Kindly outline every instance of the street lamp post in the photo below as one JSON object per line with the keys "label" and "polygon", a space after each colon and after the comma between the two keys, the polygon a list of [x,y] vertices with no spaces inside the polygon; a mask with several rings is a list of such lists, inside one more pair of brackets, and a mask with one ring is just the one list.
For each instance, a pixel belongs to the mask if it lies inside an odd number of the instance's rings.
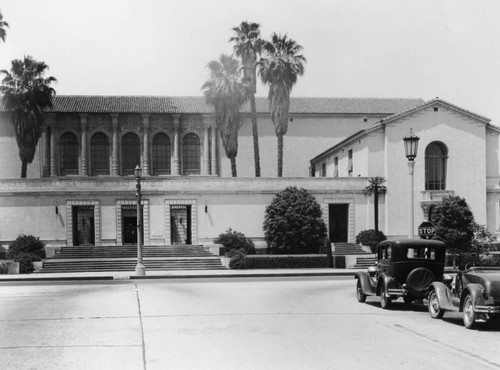
{"label": "street lamp post", "polygon": [[137,264],[135,270],[136,276],[145,276],[145,267],[143,263],[142,252],[142,223],[141,200],[141,183],[142,169],[138,164],[134,170],[134,174],[136,179],[136,183],[137,215]]}
{"label": "street lamp post", "polygon": [[410,135],[403,138],[405,149],[405,154],[408,160],[408,167],[410,176],[410,180],[409,215],[409,223],[408,238],[413,240],[414,234],[414,167],[415,163],[414,160],[417,156],[418,144],[420,138],[412,133],[412,129],[410,129]]}

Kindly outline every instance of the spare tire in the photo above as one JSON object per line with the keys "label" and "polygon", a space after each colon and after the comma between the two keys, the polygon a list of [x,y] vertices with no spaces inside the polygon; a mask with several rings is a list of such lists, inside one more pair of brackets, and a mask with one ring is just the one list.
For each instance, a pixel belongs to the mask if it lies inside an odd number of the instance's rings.
{"label": "spare tire", "polygon": [[414,298],[419,299],[426,298],[427,294],[429,291],[432,282],[436,280],[434,273],[428,269],[424,267],[420,267],[411,271],[409,275],[407,276],[406,283],[409,291]]}

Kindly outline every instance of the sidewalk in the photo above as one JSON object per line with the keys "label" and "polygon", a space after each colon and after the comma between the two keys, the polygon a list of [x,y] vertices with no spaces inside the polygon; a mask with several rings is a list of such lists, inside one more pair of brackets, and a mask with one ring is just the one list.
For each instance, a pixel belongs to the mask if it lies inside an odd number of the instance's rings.
{"label": "sidewalk", "polygon": [[134,271],[112,272],[92,272],[70,273],[42,273],[22,274],[0,275],[0,282],[15,281],[29,281],[86,280],[117,280],[140,279],[156,279],[189,278],[233,278],[256,277],[282,277],[305,276],[353,276],[360,270],[354,269],[311,268],[306,269],[264,269],[242,270],[190,270],[168,271],[146,271],[146,276],[136,276]]}

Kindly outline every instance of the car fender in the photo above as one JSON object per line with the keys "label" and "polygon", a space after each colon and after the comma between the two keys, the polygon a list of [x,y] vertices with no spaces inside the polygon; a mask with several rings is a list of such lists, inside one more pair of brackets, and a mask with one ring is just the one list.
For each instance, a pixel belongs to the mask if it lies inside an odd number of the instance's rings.
{"label": "car fender", "polygon": [[459,311],[463,313],[463,306],[465,299],[465,298],[469,293],[471,296],[474,307],[476,305],[484,305],[485,301],[483,295],[483,286],[479,284],[468,284],[464,289],[462,292],[460,302],[460,307]]}
{"label": "car fender", "polygon": [[439,304],[440,307],[446,310],[455,310],[457,309],[453,307],[452,300],[452,295],[451,291],[446,285],[441,282],[433,282],[430,289],[435,291]]}
{"label": "car fender", "polygon": [[[377,287],[377,295],[379,295],[380,296],[383,292],[387,297],[388,295],[387,290],[390,282],[391,282],[392,278],[393,280],[392,276],[384,272],[379,277]],[[382,288],[384,288],[384,290],[382,293]]]}
{"label": "car fender", "polygon": [[376,293],[374,285],[371,283],[371,279],[369,273],[365,271],[360,271],[356,273],[355,278],[359,280],[361,285],[361,288],[364,294],[369,295],[375,295]]}

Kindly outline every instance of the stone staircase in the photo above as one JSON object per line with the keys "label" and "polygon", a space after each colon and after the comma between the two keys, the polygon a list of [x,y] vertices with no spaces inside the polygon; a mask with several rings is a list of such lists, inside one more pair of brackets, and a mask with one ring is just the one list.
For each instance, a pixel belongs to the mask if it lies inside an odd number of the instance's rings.
{"label": "stone staircase", "polygon": [[360,256],[356,257],[356,263],[353,268],[356,269],[366,269],[371,266],[374,266],[376,262],[376,258],[375,255],[370,255],[366,256]]}
{"label": "stone staircase", "polygon": [[342,256],[346,256],[346,260],[348,259],[355,258],[355,263],[351,262],[349,268],[360,269],[365,269],[375,264],[376,260],[375,254],[369,253],[364,250],[359,244],[353,243],[338,243],[334,243],[334,248],[333,255]]}
{"label": "stone staircase", "polygon": [[335,242],[334,244],[334,248],[333,255],[355,255],[370,254],[365,251],[362,248],[359,244],[353,243],[339,243]]}
{"label": "stone staircase", "polygon": [[[53,256],[44,260],[41,269],[38,273],[96,272],[121,271],[134,271],[137,263],[137,248],[134,244],[129,246],[91,246],[63,247]],[[143,263],[147,271],[192,270],[221,270],[225,269],[221,263],[220,258],[207,251],[200,245],[169,245],[167,246],[143,246]]]}

